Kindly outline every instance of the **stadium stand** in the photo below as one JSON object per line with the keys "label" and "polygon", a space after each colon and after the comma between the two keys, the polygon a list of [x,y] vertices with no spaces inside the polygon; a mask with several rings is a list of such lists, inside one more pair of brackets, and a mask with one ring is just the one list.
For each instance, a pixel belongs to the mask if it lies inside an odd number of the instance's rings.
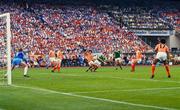
{"label": "stadium stand", "polygon": [[54,46],[52,45],[58,46],[54,48],[61,48],[65,51],[70,50],[75,50],[77,51],[81,49],[80,47],[82,47],[93,50],[93,52],[101,53],[106,52],[111,53],[119,47],[121,47],[123,52],[132,52],[134,51],[133,47],[138,46],[142,49],[143,53],[144,51],[152,49],[142,41],[136,36],[132,32],[128,32],[112,22],[112,20],[107,13],[102,13],[98,12],[95,8],[89,7],[62,7],[53,9],[52,7],[48,7],[45,5],[36,6],[30,8],[32,9],[26,10],[21,7],[17,8],[13,8],[13,5],[9,10],[9,7],[4,5],[3,10],[1,13],[12,11],[12,23],[13,41],[12,41],[14,49],[21,47],[24,47],[28,51],[35,50],[33,51],[43,53],[49,50],[46,49]]}
{"label": "stadium stand", "polygon": [[118,19],[122,19],[121,23],[122,22],[128,29],[143,29],[154,30],[152,29],[161,30],[165,30],[170,29],[172,30],[173,28],[172,23],[166,21],[160,17],[159,17],[157,12],[155,12],[155,9],[150,9],[146,7],[130,7],[126,8],[117,8],[117,10],[115,10],[111,11],[112,14],[117,21],[121,21]]}
{"label": "stadium stand", "polygon": [[[166,11],[160,13],[158,18],[153,12],[153,8],[151,10],[139,7],[131,8],[123,8],[115,10],[110,13],[106,11],[101,10],[101,8],[90,6],[67,6],[61,5],[55,6],[40,4],[35,4],[32,6],[27,8],[20,5],[14,4],[9,5],[5,4],[1,4],[0,13],[11,12],[12,32],[13,36],[12,41],[12,51],[15,52],[18,48],[22,47],[28,52],[38,55],[47,55],[50,49],[54,49],[60,48],[64,53],[65,60],[71,58],[78,59],[82,59],[82,52],[87,49],[91,50],[95,53],[99,53],[110,54],[120,49],[124,53],[134,53],[137,46],[144,53],[148,52],[152,52],[152,48],[148,45],[132,32],[126,29],[128,28],[132,29],[136,28],[140,29],[171,29],[172,27],[171,22],[173,22],[176,28],[179,29],[179,13]],[[121,15],[123,26],[118,24],[114,19],[115,18],[119,19]],[[3,32],[0,28],[1,36],[3,36]],[[144,58],[148,60],[152,58]],[[132,57],[128,56],[129,60]]]}
{"label": "stadium stand", "polygon": [[165,10],[160,12],[160,17],[164,18],[162,19],[170,23],[171,24],[173,24],[175,29],[177,30],[175,31],[180,31],[180,10],[176,9],[172,10],[173,9],[169,10]]}

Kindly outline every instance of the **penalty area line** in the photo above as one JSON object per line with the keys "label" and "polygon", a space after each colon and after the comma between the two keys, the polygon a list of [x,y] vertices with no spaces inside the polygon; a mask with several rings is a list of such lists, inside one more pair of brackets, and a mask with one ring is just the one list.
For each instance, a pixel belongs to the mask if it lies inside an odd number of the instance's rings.
{"label": "penalty area line", "polygon": [[[50,75],[61,75],[65,76],[80,77],[85,77],[100,78],[108,78],[115,79],[130,80],[144,81],[159,82],[174,83],[180,84],[180,81],[171,81],[173,80],[168,81],[164,80],[150,79],[146,79],[140,78],[142,79],[138,78],[125,78],[119,77],[105,76],[99,76],[85,75],[81,75],[71,74],[57,73],[53,73]],[[48,73],[39,73],[42,74],[50,74]]]}
{"label": "penalty area line", "polygon": [[[172,83],[176,83],[180,84],[180,82],[178,81],[169,81],[161,80],[151,79],[147,79],[133,78],[127,78],[117,77],[113,77],[109,76],[111,77],[105,76],[97,76],[85,75],[81,75],[67,74],[59,74],[61,75],[68,76],[72,76],[77,77],[75,76],[80,77],[87,77],[100,78],[109,78],[116,79],[129,80],[133,80],[142,81],[140,80],[145,81],[159,82],[163,82]],[[57,74],[58,74],[58,73],[57,72]]]}
{"label": "penalty area line", "polygon": [[20,88],[29,89],[37,91],[41,91],[50,93],[55,94],[65,95],[68,96],[81,98],[95,100],[106,102],[114,103],[118,104],[122,104],[132,106],[147,108],[161,109],[166,110],[177,110],[173,108],[163,107],[151,105],[139,104],[123,101],[114,100],[102,98],[88,96],[75,94],[63,92],[51,90],[42,88],[33,87],[29,87],[16,85],[12,85],[12,87]]}
{"label": "penalty area line", "polygon": [[151,88],[137,89],[132,89],[118,90],[106,90],[98,91],[94,91],[80,92],[69,92],[71,93],[80,94],[93,93],[100,93],[111,92],[115,92],[124,91],[129,92],[133,91],[131,92],[136,91],[147,91],[160,90],[167,90],[180,89],[180,87],[171,87],[167,88]]}

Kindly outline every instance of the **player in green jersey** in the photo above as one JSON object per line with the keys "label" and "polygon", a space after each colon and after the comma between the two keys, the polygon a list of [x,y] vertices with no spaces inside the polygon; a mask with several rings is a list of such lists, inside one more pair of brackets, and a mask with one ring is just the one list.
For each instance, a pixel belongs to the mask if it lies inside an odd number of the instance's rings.
{"label": "player in green jersey", "polygon": [[123,60],[121,58],[121,52],[119,51],[115,51],[114,54],[114,61],[115,59],[114,65],[116,68],[117,71],[118,67],[119,66],[122,71],[122,66]]}

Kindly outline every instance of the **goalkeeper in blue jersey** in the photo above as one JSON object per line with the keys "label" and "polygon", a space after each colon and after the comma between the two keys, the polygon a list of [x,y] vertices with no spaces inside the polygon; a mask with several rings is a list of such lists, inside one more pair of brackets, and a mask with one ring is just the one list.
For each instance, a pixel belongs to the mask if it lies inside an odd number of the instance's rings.
{"label": "goalkeeper in blue jersey", "polygon": [[27,75],[28,67],[27,60],[24,53],[22,49],[19,49],[19,50],[15,55],[12,61],[12,70],[17,66],[23,66],[24,68],[24,77],[30,77]]}

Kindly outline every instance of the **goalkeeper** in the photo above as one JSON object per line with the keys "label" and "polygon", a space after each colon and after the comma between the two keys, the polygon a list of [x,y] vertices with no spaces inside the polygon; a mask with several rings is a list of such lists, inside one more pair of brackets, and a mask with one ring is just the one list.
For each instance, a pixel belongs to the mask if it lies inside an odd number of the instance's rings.
{"label": "goalkeeper", "polygon": [[[12,69],[10,70],[15,70],[13,69],[17,66],[23,66],[24,68],[24,77],[30,77],[27,75],[28,67],[27,60],[24,53],[22,49],[20,48],[19,50],[15,55],[12,61]],[[7,77],[7,74],[4,76]]]}

